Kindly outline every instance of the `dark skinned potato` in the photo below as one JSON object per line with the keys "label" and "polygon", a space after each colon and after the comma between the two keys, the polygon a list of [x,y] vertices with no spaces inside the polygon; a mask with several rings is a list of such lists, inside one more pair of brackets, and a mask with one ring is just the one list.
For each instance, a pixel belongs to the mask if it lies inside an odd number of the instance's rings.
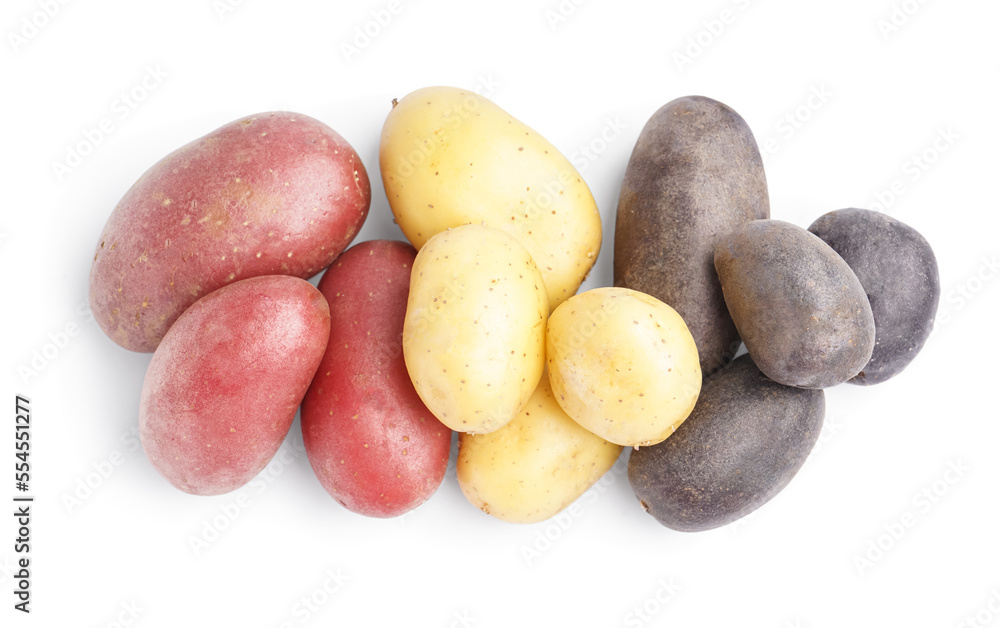
{"label": "dark skinned potato", "polygon": [[939,274],[935,255],[926,239],[911,227],[889,216],[872,210],[850,208],[830,212],[816,220],[808,229],[834,249],[847,263],[858,277],[868,297],[874,317],[876,340],[872,356],[861,372],[849,381],[854,384],[871,385],[885,381],[902,371],[918,353],[931,333],[940,295]]}
{"label": "dark skinned potato", "polygon": [[824,391],[795,388],[775,383],[763,375],[748,355],[743,355],[706,380],[700,397],[691,415],[670,438],[656,445],[641,448],[631,453],[628,469],[629,483],[644,509],[663,525],[674,530],[689,532],[703,531],[725,525],[749,514],[777,495],[791,480],[808,457],[821,431],[825,410]]}
{"label": "dark skinned potato", "polygon": [[805,388],[824,388],[847,381],[859,373],[871,357],[875,339],[875,325],[871,308],[862,285],[846,262],[823,241],[803,228],[779,220],[760,220],[749,222],[723,238],[715,252],[715,263],[727,306],[751,357],[763,373],[778,383]]}
{"label": "dark skinned potato", "polygon": [[723,236],[750,220],[769,218],[769,201],[763,166],[754,137],[745,121],[731,108],[707,97],[691,96],[672,100],[654,114],[642,130],[628,164],[619,199],[615,234],[614,285],[650,294],[674,308],[684,319],[696,342],[702,371],[706,376],[730,360],[740,346],[740,337],[727,309],[713,263],[714,249]]}

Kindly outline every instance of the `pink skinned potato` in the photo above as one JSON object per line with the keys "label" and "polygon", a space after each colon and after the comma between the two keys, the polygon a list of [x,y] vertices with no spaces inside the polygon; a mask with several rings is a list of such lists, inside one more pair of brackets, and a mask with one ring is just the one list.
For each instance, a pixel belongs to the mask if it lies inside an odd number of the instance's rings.
{"label": "pink skinned potato", "polygon": [[174,151],[147,170],[126,193],[109,218],[96,247],[90,275],[90,307],[104,332],[121,347],[140,352],[152,352],[178,316],[200,297],[234,281],[261,275],[288,275],[307,278],[323,270],[349,245],[367,216],[371,194],[368,176],[357,153],[343,138],[322,122],[289,111],[253,115],[226,125]]}
{"label": "pink skinned potato", "polygon": [[284,439],[325,350],[330,328],[329,308],[321,293],[305,280],[286,276],[266,276],[241,280],[206,295],[185,311],[168,331],[153,356],[145,376],[140,403],[140,437],[146,455],[159,473],[180,490],[199,495],[216,495],[235,490],[252,480],[270,461]]}
{"label": "pink skinned potato", "polygon": [[394,517],[416,508],[435,492],[443,480],[448,460],[452,434],[422,403],[405,368],[402,350],[402,330],[408,295],[410,273],[416,252],[408,243],[378,240],[359,243],[344,253],[322,277],[319,287],[331,306],[331,334],[327,351],[304,401],[301,420],[306,453],[321,484],[334,499],[353,512],[373,517]]}

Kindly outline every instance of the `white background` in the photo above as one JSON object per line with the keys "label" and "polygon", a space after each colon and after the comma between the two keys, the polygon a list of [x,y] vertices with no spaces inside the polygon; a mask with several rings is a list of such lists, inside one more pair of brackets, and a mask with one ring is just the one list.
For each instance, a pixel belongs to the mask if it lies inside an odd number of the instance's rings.
{"label": "white background", "polygon": [[[17,392],[31,397],[33,412],[33,614],[12,611],[14,519],[0,517],[0,626],[297,626],[304,625],[509,626],[956,626],[978,613],[980,625],[1000,625],[1000,558],[995,339],[997,312],[997,77],[1000,65],[997,3],[900,0],[652,2],[550,2],[372,1],[341,3],[306,1],[52,2],[48,20],[37,0],[5,0],[0,17],[3,131],[0,260],[3,266],[3,398],[7,407]],[[923,232],[937,252],[943,289],[938,327],[920,356],[900,377],[874,388],[843,386],[827,391],[826,427],[814,454],[786,490],[749,519],[700,535],[671,532],[640,511],[620,465],[566,517],[533,526],[506,524],[477,511],[461,496],[452,470],[432,500],[401,520],[374,520],[349,513],[325,494],[301,452],[297,420],[278,461],[254,484],[230,495],[208,498],[182,494],[157,476],[134,439],[140,387],[150,356],[128,353],[107,339],[86,312],[88,272],[96,240],[116,201],[147,167],[171,150],[240,116],[279,108],[308,114],[331,125],[358,149],[371,176],[374,202],[358,240],[403,237],[392,222],[377,168],[378,137],[392,98],[435,83],[480,90],[575,159],[598,201],[606,231],[601,256],[585,287],[610,285],[616,199],[628,156],[645,121],[659,106],[682,95],[703,93],[740,111],[766,150],[772,216],[806,226],[827,210],[891,200],[886,211]],[[13,497],[13,407],[0,428],[0,500]],[[71,172],[59,178],[52,166],[106,118],[112,127]],[[24,370],[69,324],[80,330],[34,375]],[[398,10],[354,54],[342,47],[391,6]],[[904,519],[911,522],[897,539],[884,535]],[[190,540],[201,537],[213,541],[196,554]],[[141,95],[123,109],[121,93]],[[926,152],[926,170],[911,161]]]}

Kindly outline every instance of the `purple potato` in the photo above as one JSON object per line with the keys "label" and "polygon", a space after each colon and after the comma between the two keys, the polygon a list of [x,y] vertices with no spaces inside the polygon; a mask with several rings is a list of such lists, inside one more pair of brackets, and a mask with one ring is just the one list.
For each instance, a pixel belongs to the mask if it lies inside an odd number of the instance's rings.
{"label": "purple potato", "polygon": [[803,228],[779,220],[760,220],[748,223],[723,238],[715,253],[715,262],[727,306],[751,357],[763,373],[778,383],[805,388],[824,388],[847,381],[859,373],[871,357],[875,338],[875,326],[871,308],[861,283],[844,260],[823,241]]}
{"label": "purple potato", "polygon": [[935,255],[928,241],[913,228],[889,216],[873,210],[850,208],[829,212],[818,219],[808,228],[837,252],[856,274],[868,297],[875,323],[875,345],[870,359],[861,372],[848,381],[855,384],[870,385],[886,381],[903,370],[919,352],[931,332],[940,294],[939,274]]}
{"label": "purple potato", "polygon": [[753,134],[743,119],[731,108],[707,97],[689,96],[670,102],[654,113],[641,131],[627,167],[620,194],[615,234],[614,285],[647,293],[673,307],[685,320],[698,348],[702,373],[707,375],[732,359],[740,345],[740,336],[728,312],[713,264],[714,249],[723,236],[749,221],[769,217],[768,193],[762,162]]}
{"label": "purple potato", "polygon": [[703,531],[725,525],[749,514],[777,495],[791,480],[808,457],[820,434],[825,412],[824,391],[789,387],[774,382],[763,375],[748,355],[743,355],[705,381],[700,397],[692,413],[670,438],[656,445],[641,448],[631,453],[628,468],[628,481],[644,509],[663,525],[674,530],[689,532]]}

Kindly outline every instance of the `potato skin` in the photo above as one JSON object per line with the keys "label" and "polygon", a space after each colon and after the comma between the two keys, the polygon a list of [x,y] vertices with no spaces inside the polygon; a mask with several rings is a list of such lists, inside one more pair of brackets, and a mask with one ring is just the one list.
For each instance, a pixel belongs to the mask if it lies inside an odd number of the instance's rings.
{"label": "potato skin", "polygon": [[614,285],[648,293],[669,305],[681,315],[695,340],[705,377],[732,359],[740,345],[740,337],[728,311],[714,266],[714,250],[723,236],[749,221],[769,218],[769,200],[763,164],[753,135],[743,118],[727,105],[703,96],[688,96],[669,102],[652,115],[640,134],[628,164],[620,193],[615,230],[614,265]]}
{"label": "potato skin", "polygon": [[550,518],[571,504],[604,475],[614,465],[623,447],[610,443],[586,430],[570,418],[557,403],[547,377],[543,377],[528,402],[512,420],[500,429],[488,434],[460,434],[457,476],[462,492],[474,506],[501,520],[514,523],[534,523]]}
{"label": "potato skin", "polygon": [[827,213],[812,224],[808,229],[829,245],[847,262],[863,286],[872,309],[875,325],[875,345],[870,359],[861,372],[848,381],[853,384],[870,385],[885,381],[899,373],[916,357],[932,330],[940,295],[940,286],[937,262],[931,246],[921,234],[911,227],[880,212],[864,209],[848,208]]}
{"label": "potato skin", "polygon": [[546,337],[549,379],[560,406],[580,425],[610,442],[625,446],[646,446],[665,440],[689,415],[698,397],[702,379],[696,346],[683,320],[672,308],[648,295],[623,288],[605,287],[584,292],[563,303],[549,318]]}
{"label": "potato skin", "polygon": [[542,276],[526,248],[505,232],[482,225],[467,225],[444,231],[431,238],[419,252],[414,263],[403,331],[403,354],[408,372],[419,397],[442,423],[459,432],[487,433],[498,429],[512,419],[531,396],[543,373],[545,354],[545,321],[548,315],[546,293]]}
{"label": "potato skin", "polygon": [[798,226],[780,220],[761,220],[748,223],[725,237],[716,249],[715,264],[728,308],[751,357],[763,373],[778,383],[806,388],[824,388],[844,382],[855,376],[870,359],[875,339],[875,326],[871,308],[861,283],[844,260],[822,240]]}
{"label": "potato skin", "polygon": [[470,223],[485,224],[503,230],[518,239],[529,251],[543,274],[551,310],[575,293],[598,257],[602,236],[600,215],[593,195],[575,168],[550,142],[487,99],[470,91],[449,87],[429,87],[415,91],[395,103],[383,126],[380,148],[380,167],[388,201],[403,234],[419,250],[430,237],[444,229]]}
{"label": "potato skin", "polygon": [[631,452],[628,469],[629,483],[644,509],[663,525],[674,530],[689,532],[704,531],[730,523],[754,511],[772,498],[786,486],[808,457],[821,432],[825,411],[824,391],[795,388],[777,384],[763,375],[748,355],[743,355],[705,381],[701,396],[691,415],[671,438],[657,445]]}
{"label": "potato skin", "polygon": [[384,240],[360,242],[343,253],[325,273],[318,287],[330,304],[331,330],[328,347],[303,402],[301,420],[305,450],[314,471],[328,494],[351,511],[371,517],[391,517],[405,514],[423,503],[437,490],[445,475],[451,443],[451,430],[441,424],[421,402],[407,374],[402,353],[402,333],[410,276],[416,252],[408,243]]}
{"label": "potato skin", "polygon": [[217,495],[237,489],[252,480],[271,460],[287,433],[325,349],[329,333],[329,308],[323,296],[307,281],[289,276],[267,276],[247,279],[226,286],[199,299],[178,318],[154,353],[145,377],[140,401],[140,439],[151,464],[172,484],[185,492],[201,495]]}
{"label": "potato skin", "polygon": [[368,176],[356,152],[341,136],[317,120],[292,112],[271,112],[250,116],[226,125],[174,151],[147,170],[125,194],[107,221],[96,248],[90,275],[90,306],[98,323],[110,338],[129,351],[152,352],[178,316],[201,296],[239,279],[276,274],[308,278],[328,266],[356,235],[367,215],[371,197]]}

